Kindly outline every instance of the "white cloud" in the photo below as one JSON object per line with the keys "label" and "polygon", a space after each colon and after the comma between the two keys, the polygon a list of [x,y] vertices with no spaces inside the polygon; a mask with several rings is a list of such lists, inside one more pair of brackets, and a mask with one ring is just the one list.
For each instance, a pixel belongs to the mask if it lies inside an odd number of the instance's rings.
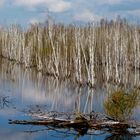
{"label": "white cloud", "polygon": [[105,4],[103,3],[110,4],[117,4],[121,3],[122,0],[100,0],[98,1],[102,3]]}
{"label": "white cloud", "polygon": [[[93,0],[93,2],[95,2],[96,4],[101,4],[102,5],[102,4],[107,4],[107,5],[124,4],[124,3],[127,3],[127,4],[132,2],[134,2],[135,4],[136,2],[138,2],[139,0],[135,0],[135,3],[134,0]],[[92,0],[91,0],[92,1]]]}
{"label": "white cloud", "polygon": [[139,16],[140,14],[140,9],[135,9],[137,10],[129,10],[125,12],[128,14],[130,14],[134,16]]}
{"label": "white cloud", "polygon": [[0,5],[1,7],[4,3],[4,0],[0,0]]}
{"label": "white cloud", "polygon": [[44,2],[44,0],[15,0],[15,4],[21,6],[30,6],[28,7],[32,6],[30,7],[35,6]]}
{"label": "white cloud", "polygon": [[37,24],[41,21],[37,20],[39,19],[33,18],[29,20],[29,23],[32,24]]}
{"label": "white cloud", "polygon": [[49,12],[50,11],[57,12],[61,12],[65,11],[71,7],[71,3],[60,0],[59,1],[55,0],[53,2],[49,2],[48,5]]}
{"label": "white cloud", "polygon": [[54,12],[63,12],[71,8],[71,3],[63,0],[15,0],[15,1],[14,3],[19,6],[23,6],[33,8],[31,7],[44,6],[47,8],[48,8],[49,11]]}
{"label": "white cloud", "polygon": [[94,14],[90,11],[88,10],[84,10],[84,11],[80,13],[76,13],[74,16],[74,19],[77,20],[86,22],[91,21],[98,21],[100,18],[100,16]]}

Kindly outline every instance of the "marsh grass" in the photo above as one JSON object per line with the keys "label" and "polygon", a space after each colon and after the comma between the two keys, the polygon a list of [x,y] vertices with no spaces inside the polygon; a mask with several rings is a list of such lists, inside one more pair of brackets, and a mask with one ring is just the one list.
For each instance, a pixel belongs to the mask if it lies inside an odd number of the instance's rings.
{"label": "marsh grass", "polygon": [[[99,74],[98,71],[102,66],[102,70],[103,80],[108,82],[112,81],[116,84],[124,84],[129,82],[129,70],[133,68],[136,74],[136,70],[140,68],[140,30],[139,26],[135,25],[129,25],[125,20],[121,19],[117,19],[116,21],[101,20],[100,23],[91,23],[84,25],[79,26],[75,25],[56,24],[49,21],[45,24],[39,24],[31,25],[29,29],[24,30],[18,25],[13,25],[7,28],[0,28],[0,55],[11,60],[21,63],[25,65],[25,67],[36,67],[38,71],[42,71],[44,73],[52,75],[56,78],[64,79],[67,78],[71,78],[74,83],[87,84],[92,87],[96,84],[96,80]],[[134,84],[136,86],[140,86],[140,80],[139,75],[135,77]]]}
{"label": "marsh grass", "polygon": [[107,114],[108,115],[116,120],[122,121],[126,121],[128,118],[129,120],[132,114],[134,109],[135,109],[139,102],[139,96],[140,98],[139,92],[140,91],[135,89],[129,92],[126,92],[126,91],[122,89],[117,89],[119,90],[114,91],[107,99],[104,104],[105,110]]}

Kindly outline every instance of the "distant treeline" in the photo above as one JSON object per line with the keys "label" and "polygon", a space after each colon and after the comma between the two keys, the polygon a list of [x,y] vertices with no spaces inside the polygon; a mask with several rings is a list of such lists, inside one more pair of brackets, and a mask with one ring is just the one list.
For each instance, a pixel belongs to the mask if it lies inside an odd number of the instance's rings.
{"label": "distant treeline", "polygon": [[[139,86],[139,76],[136,71],[140,68],[140,26],[135,24],[135,25],[128,24],[126,20],[117,18],[117,20],[108,21],[103,19],[97,23],[89,23],[85,25],[76,25],[70,24],[68,25],[60,24],[49,21],[45,24],[35,24],[30,26],[27,30],[23,30],[19,25],[13,25],[7,28],[7,27],[0,28],[0,54],[1,56],[15,61],[23,64],[27,67],[36,67],[38,71],[40,71],[44,73],[61,79],[70,78],[75,83],[83,84],[87,84],[92,87],[96,84],[96,79],[101,76],[105,82],[112,81],[118,84],[126,84],[129,80],[129,72],[133,69],[136,75],[134,83],[137,86]],[[101,71],[101,75],[99,75],[99,71]]]}

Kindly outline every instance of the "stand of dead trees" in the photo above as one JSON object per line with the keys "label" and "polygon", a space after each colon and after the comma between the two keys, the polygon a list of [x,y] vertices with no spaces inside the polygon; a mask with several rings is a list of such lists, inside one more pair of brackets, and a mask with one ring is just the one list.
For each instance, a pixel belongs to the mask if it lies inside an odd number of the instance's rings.
{"label": "stand of dead trees", "polygon": [[7,28],[6,27],[0,28],[0,54],[1,56],[25,65],[25,67],[36,67],[38,71],[40,71],[45,74],[51,75],[57,78],[63,79],[67,78],[71,78],[74,83],[87,84],[92,88],[96,83],[96,79],[98,76],[98,70],[102,68],[103,79],[108,82],[113,82],[119,84],[127,84],[129,80],[129,72],[133,69],[136,76],[135,77],[134,85],[139,86],[140,82],[140,78],[138,70],[140,67],[140,27],[137,25],[131,25],[126,22],[127,21],[122,19],[118,19],[114,21],[101,20],[100,23],[90,23],[86,25],[72,25],[56,24],[49,21],[45,24],[39,24],[31,25],[29,29],[24,30],[18,25],[13,25]]}

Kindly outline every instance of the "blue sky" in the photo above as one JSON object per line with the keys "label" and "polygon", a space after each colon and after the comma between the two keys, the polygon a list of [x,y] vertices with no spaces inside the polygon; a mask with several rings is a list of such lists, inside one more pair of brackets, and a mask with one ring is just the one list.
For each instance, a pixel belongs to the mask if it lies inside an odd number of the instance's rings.
{"label": "blue sky", "polygon": [[119,15],[131,21],[135,20],[136,21],[140,21],[140,0],[0,0],[0,25],[7,25],[15,23],[18,23],[24,26],[24,25],[28,25],[30,23],[43,22],[47,19],[49,13],[54,20],[58,22],[71,23],[80,22],[97,21],[101,19],[102,18],[114,19]]}

